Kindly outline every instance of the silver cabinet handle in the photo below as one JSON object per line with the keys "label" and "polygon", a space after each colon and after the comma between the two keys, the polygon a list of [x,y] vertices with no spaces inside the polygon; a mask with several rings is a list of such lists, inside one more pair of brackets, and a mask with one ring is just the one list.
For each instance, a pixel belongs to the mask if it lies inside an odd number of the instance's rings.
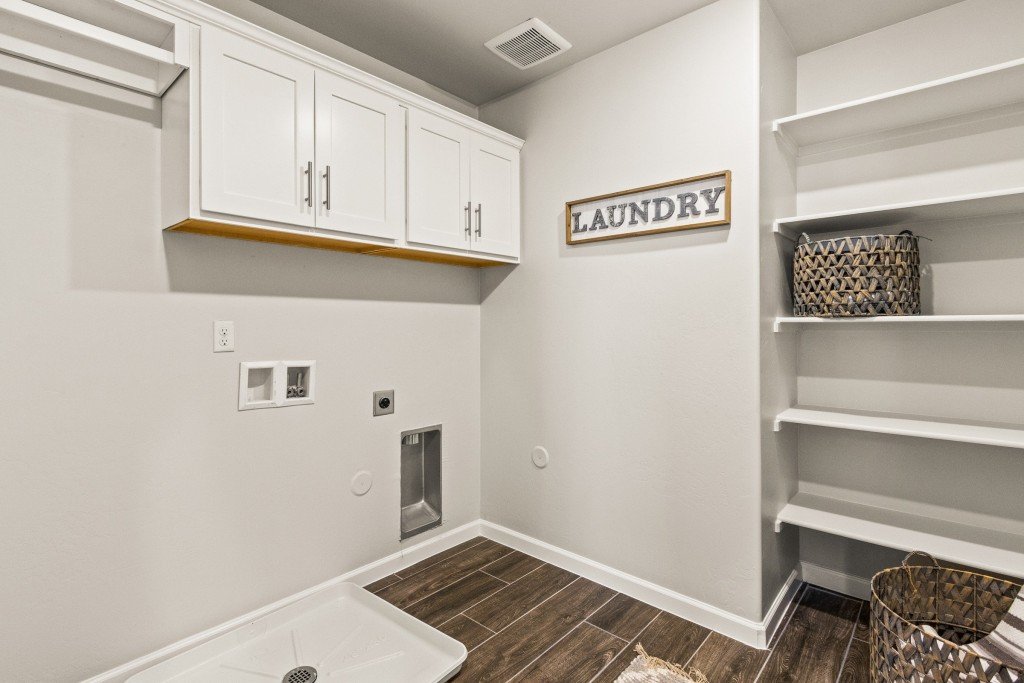
{"label": "silver cabinet handle", "polygon": [[331,207],[330,204],[331,193],[330,186],[330,165],[326,165],[325,172],[322,177],[325,179],[325,198],[322,203],[329,212]]}
{"label": "silver cabinet handle", "polygon": [[478,203],[476,211],[477,217],[477,222],[476,235],[479,239],[482,235],[482,204]]}
{"label": "silver cabinet handle", "polygon": [[466,218],[465,233],[468,239],[471,235],[472,230],[471,223],[472,225],[471,210],[471,202],[467,202],[467,204],[464,208]]}
{"label": "silver cabinet handle", "polygon": [[307,184],[307,195],[305,199],[307,206],[312,207],[313,182],[312,178],[313,174],[313,162],[309,161],[304,172],[306,176]]}

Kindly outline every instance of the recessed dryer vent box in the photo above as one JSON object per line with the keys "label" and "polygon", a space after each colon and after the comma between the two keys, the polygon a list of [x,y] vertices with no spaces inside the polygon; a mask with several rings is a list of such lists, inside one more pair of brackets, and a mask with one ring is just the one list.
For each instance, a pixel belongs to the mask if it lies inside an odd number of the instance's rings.
{"label": "recessed dryer vent box", "polygon": [[401,540],[442,525],[441,460],[441,425],[415,430],[402,432],[400,456],[401,496]]}
{"label": "recessed dryer vent box", "polygon": [[240,369],[238,410],[247,410],[282,407],[296,405],[313,404],[315,397],[315,361],[259,361],[240,363]]}

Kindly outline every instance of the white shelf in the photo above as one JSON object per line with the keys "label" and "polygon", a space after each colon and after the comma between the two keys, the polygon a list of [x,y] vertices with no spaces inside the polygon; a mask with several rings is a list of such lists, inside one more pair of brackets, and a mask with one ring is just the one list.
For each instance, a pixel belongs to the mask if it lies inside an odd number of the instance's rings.
{"label": "white shelf", "polygon": [[974,526],[958,519],[955,511],[951,510],[940,519],[818,496],[800,492],[778,513],[775,531],[784,523],[905,551],[919,550],[929,553],[939,559],[1001,574],[1020,576],[1024,573],[1024,535],[1010,531]]}
{"label": "white shelf", "polygon": [[160,97],[189,64],[189,28],[187,22],[133,0],[46,0],[38,4],[24,0],[0,0],[0,51],[29,60],[147,94]]}
{"label": "white shelf", "polygon": [[797,406],[786,410],[777,415],[774,426],[777,432],[783,423],[798,424],[950,441],[1016,448],[1024,448],[1024,425],[957,420],[890,413],[877,413],[862,411],[843,411],[832,409]]}
{"label": "white shelf", "polygon": [[828,107],[778,119],[773,122],[773,131],[782,135],[798,148],[826,142],[890,132],[958,116],[1024,102],[1024,58]]}
{"label": "white shelf", "polygon": [[799,317],[776,317],[774,323],[774,331],[779,332],[782,326],[789,325],[830,325],[834,326],[907,324],[912,325],[935,323],[960,324],[969,323],[1024,323],[1024,314],[972,314],[970,315],[932,315],[898,316],[857,317],[839,318]]}
{"label": "white shelf", "polygon": [[880,228],[933,221],[959,220],[997,215],[1019,215],[1024,219],[1024,188],[1012,188],[1002,190],[911,202],[861,208],[835,212],[789,217],[775,220],[773,231],[796,239],[801,233],[816,234],[855,230],[864,231]]}

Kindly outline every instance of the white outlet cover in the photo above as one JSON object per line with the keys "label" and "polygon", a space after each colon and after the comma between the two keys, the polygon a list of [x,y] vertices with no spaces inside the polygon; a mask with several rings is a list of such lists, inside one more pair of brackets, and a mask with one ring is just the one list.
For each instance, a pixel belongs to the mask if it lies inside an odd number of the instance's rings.
{"label": "white outlet cover", "polygon": [[544,469],[548,465],[550,458],[548,451],[543,446],[537,446],[532,450],[531,457],[534,465],[538,468]]}
{"label": "white outlet cover", "polygon": [[235,333],[233,321],[215,321],[213,325],[213,350],[215,353],[226,352],[233,352],[235,349]]}
{"label": "white outlet cover", "polygon": [[369,471],[363,470],[359,470],[352,478],[350,484],[351,490],[354,495],[359,496],[365,495],[371,489],[373,482],[373,476]]}

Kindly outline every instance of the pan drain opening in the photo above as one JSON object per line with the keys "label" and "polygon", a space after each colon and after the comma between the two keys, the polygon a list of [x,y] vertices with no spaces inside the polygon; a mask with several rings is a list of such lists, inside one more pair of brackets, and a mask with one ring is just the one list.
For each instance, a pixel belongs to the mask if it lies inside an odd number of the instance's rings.
{"label": "pan drain opening", "polygon": [[313,683],[318,677],[317,671],[314,667],[308,666],[302,666],[293,669],[286,673],[282,680],[282,683]]}

